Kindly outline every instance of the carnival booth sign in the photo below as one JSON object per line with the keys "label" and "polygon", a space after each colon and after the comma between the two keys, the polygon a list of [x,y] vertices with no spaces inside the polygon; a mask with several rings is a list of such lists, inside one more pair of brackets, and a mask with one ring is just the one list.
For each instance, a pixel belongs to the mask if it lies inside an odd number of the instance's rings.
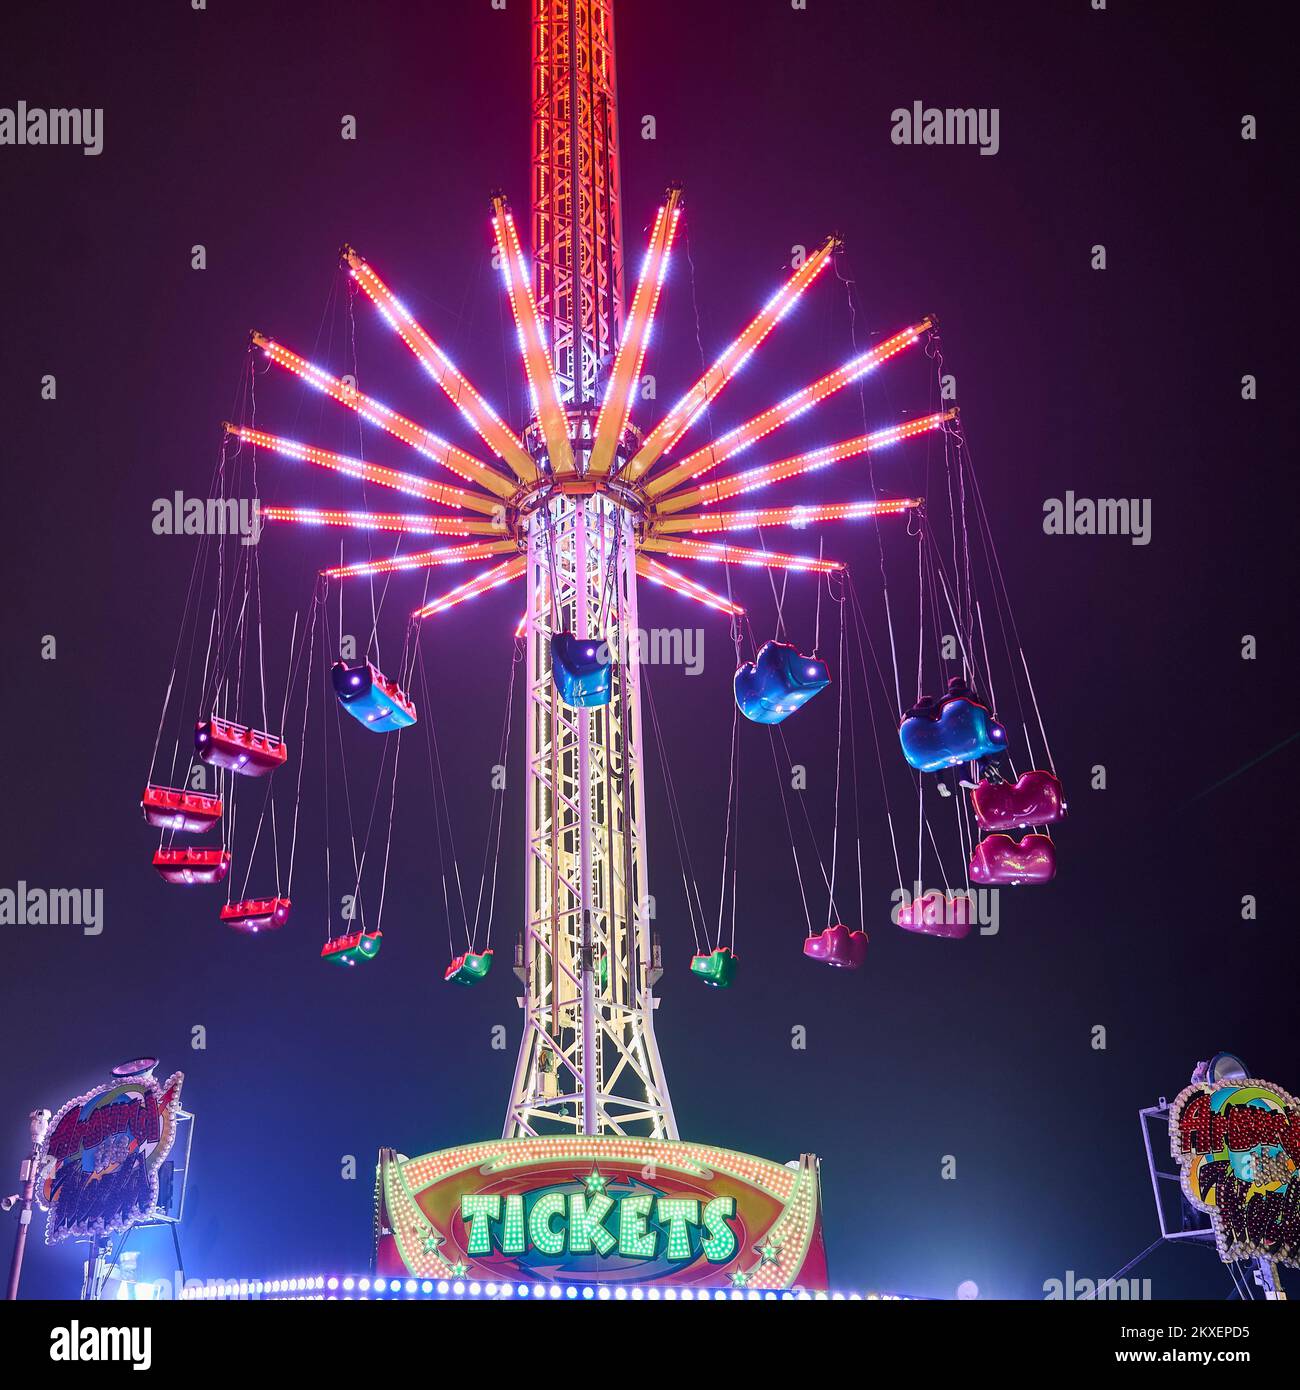
{"label": "carnival booth sign", "polygon": [[761,1290],[828,1287],[821,1224],[819,1167],[812,1154],[789,1166],[704,1144],[611,1135],[554,1135],[473,1143],[412,1159],[382,1149],[378,1171],[376,1271],[383,1275],[516,1281],[572,1279],[631,1285],[717,1286]]}
{"label": "carnival booth sign", "polygon": [[39,1200],[47,1211],[46,1242],[52,1244],[65,1239],[93,1239],[159,1217],[159,1169],[167,1157],[175,1137],[183,1074],[178,1071],[161,1084],[152,1073],[157,1061],[146,1058],[115,1068],[108,1081],[67,1102],[53,1118],[38,1156]]}
{"label": "carnival booth sign", "polygon": [[1225,1262],[1258,1258],[1300,1268],[1300,1101],[1269,1082],[1240,1078],[1197,1082],[1184,1089],[1171,1106],[1169,1129],[1172,1155],[1181,1165],[1183,1189],[1192,1206],[1210,1216],[1221,1260]]}

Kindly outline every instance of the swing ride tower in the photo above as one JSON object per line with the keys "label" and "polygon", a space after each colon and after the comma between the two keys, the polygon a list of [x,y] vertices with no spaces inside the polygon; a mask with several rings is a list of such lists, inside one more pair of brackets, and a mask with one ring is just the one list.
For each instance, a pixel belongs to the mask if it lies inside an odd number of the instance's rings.
{"label": "swing ride tower", "polygon": [[[743,608],[674,567],[678,561],[801,572],[821,579],[845,570],[839,560],[769,550],[761,528],[914,516],[921,500],[861,488],[852,500],[728,509],[729,500],[943,430],[956,411],[927,414],[741,470],[727,467],[732,458],[925,338],[928,317],[894,331],[725,433],[682,444],[732,377],[834,261],[834,236],[793,258],[778,286],[672,407],[640,425],[642,367],[682,208],[681,190],[670,186],[654,216],[630,296],[625,288],[612,0],[532,0],[531,264],[505,195],[492,196],[492,233],[532,406],[522,430],[498,415],[362,255],[345,245],[342,265],[480,441],[472,450],[450,442],[273,338],[255,331],[251,349],[411,450],[420,472],[393,468],[277,435],[251,421],[224,427],[252,469],[261,451],[419,500],[425,511],[360,511],[284,505],[262,506],[262,521],[396,535],[394,553],[321,571],[330,582],[487,562],[476,574],[420,606],[397,680],[369,662],[334,670],[365,693],[335,686],[336,700],[374,735],[396,740],[421,716],[402,687],[413,676],[421,626],[456,606],[515,580],[524,579],[525,712],[524,911],[513,964],[522,986],[523,1032],[501,1137],[410,1158],[381,1149],[375,1201],[375,1271],[429,1279],[591,1277],[602,1281],[775,1289],[827,1287],[816,1156],[787,1165],[680,1138],[655,1037],[655,988],[661,969],[647,872],[638,584],[642,579],[736,622]],[[735,688],[738,708],[757,723],[778,723],[830,680],[815,657],[798,657],[798,670],[759,668],[772,642],[747,665],[767,714]],[[235,784],[285,762],[284,739],[236,724],[220,729]],[[220,881],[232,857],[223,849],[161,849],[172,882]],[[374,926],[327,938],[321,958],[373,970],[382,932]],[[477,919],[443,978],[469,986],[487,978],[495,952],[476,937]],[[727,987],[735,960],[706,930],[689,969],[707,985]],[[853,968],[845,926],[833,923],[805,944],[806,957]],[[164,835],[196,832],[199,809],[173,805],[182,791],[153,787]],[[758,531],[760,545],[736,544],[735,534]]]}
{"label": "swing ride tower", "polygon": [[[655,962],[646,871],[639,674],[631,653],[637,629],[635,513],[615,496],[582,486],[592,467],[599,389],[605,382],[622,334],[624,294],[612,0],[535,0],[532,33],[531,217],[534,293],[562,408],[551,426],[569,445],[558,459],[548,453],[547,424],[535,421],[533,456],[558,487],[526,520],[527,602],[525,913],[515,964],[523,986],[524,1028],[504,1131],[506,1138],[548,1132],[642,1134],[675,1140],[678,1133],[654,1033]],[[567,631],[623,657],[612,662],[610,703],[596,708],[573,707],[559,698],[551,664],[551,638]],[[612,459],[596,460],[600,476],[616,471],[627,460],[621,436]]]}

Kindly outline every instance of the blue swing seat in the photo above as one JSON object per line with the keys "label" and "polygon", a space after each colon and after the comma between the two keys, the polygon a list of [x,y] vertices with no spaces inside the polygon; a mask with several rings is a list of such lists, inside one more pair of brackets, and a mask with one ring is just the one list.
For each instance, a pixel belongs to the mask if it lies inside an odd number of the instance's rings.
{"label": "blue swing seat", "polygon": [[763,645],[753,662],[742,663],[734,677],[735,698],[741,713],[754,722],[764,724],[779,724],[830,684],[829,668],[819,657],[802,655],[793,645],[772,640]]}
{"label": "blue swing seat", "polygon": [[416,708],[413,701],[395,682],[388,679],[368,660],[352,663],[341,660],[332,665],[331,672],[333,687],[340,706],[367,729],[382,733],[394,731],[411,726],[416,722]]}
{"label": "blue swing seat", "polygon": [[612,689],[612,668],[607,645],[599,638],[581,639],[569,632],[559,632],[551,637],[551,651],[553,678],[560,697],[565,703],[575,707],[598,707],[610,704]]}
{"label": "blue swing seat", "polygon": [[967,698],[951,698],[944,701],[934,714],[922,712],[909,715],[903,719],[899,731],[900,742],[907,762],[921,772],[935,772],[1006,752],[1006,732],[985,706]]}

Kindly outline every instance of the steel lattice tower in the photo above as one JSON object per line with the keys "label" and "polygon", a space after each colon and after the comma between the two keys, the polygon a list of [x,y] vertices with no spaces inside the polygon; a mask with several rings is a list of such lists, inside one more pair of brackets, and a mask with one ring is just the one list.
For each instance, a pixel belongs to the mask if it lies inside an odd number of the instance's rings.
{"label": "steel lattice tower", "polygon": [[[574,489],[537,508],[527,522],[527,708],[526,907],[517,970],[524,985],[525,1025],[504,1132],[506,1137],[549,1132],[678,1135],[653,1029],[654,985],[660,973],[650,932],[645,844],[639,675],[634,661],[614,664],[612,702],[603,708],[578,709],[559,700],[552,677],[550,639],[554,631],[570,631],[626,653],[625,635],[638,630],[634,516],[611,496]],[[579,474],[587,472],[601,388],[619,342],[623,318],[623,271],[612,0],[535,0],[533,12],[531,194],[533,284]],[[532,451],[543,470],[546,441],[538,425]]]}

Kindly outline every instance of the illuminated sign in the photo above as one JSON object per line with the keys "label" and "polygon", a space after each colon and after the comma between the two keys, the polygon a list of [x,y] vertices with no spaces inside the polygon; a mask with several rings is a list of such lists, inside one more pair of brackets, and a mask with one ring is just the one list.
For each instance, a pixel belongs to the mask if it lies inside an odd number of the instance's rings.
{"label": "illuminated sign", "polygon": [[1176,1098],[1170,1112],[1171,1153],[1180,1164],[1183,1191],[1194,1207],[1210,1216],[1220,1256],[1226,1262],[1259,1257],[1300,1268],[1300,1101],[1268,1082],[1240,1079],[1193,1083]]}
{"label": "illuminated sign", "polygon": [[143,1059],[115,1069],[111,1080],[66,1103],[53,1118],[38,1156],[41,1205],[47,1209],[46,1242],[52,1244],[64,1239],[97,1237],[158,1216],[158,1170],[169,1153],[174,1138],[183,1074],[177,1071],[162,1084],[153,1076],[154,1059]]}
{"label": "illuminated sign", "polygon": [[826,1288],[817,1159],[807,1155],[796,1165],[783,1165],[703,1144],[606,1136],[555,1136],[489,1141],[406,1160],[384,1150],[379,1166],[377,1271],[431,1278],[506,1280],[584,1279],[611,1283],[701,1285],[757,1289]]}
{"label": "illuminated sign", "polygon": [[626,1260],[682,1262],[701,1254],[711,1264],[727,1263],[736,1251],[737,1241],[732,1222],[737,1210],[734,1196],[716,1197],[702,1203],[698,1197],[663,1196],[636,1179],[626,1180],[621,1193],[594,1163],[590,1172],[579,1177],[580,1191],[565,1190],[572,1182],[526,1193],[479,1192],[462,1194],[459,1215],[468,1230],[467,1253],[473,1256],[523,1255],[533,1250],[547,1256],[595,1253],[606,1257],[614,1250]]}

